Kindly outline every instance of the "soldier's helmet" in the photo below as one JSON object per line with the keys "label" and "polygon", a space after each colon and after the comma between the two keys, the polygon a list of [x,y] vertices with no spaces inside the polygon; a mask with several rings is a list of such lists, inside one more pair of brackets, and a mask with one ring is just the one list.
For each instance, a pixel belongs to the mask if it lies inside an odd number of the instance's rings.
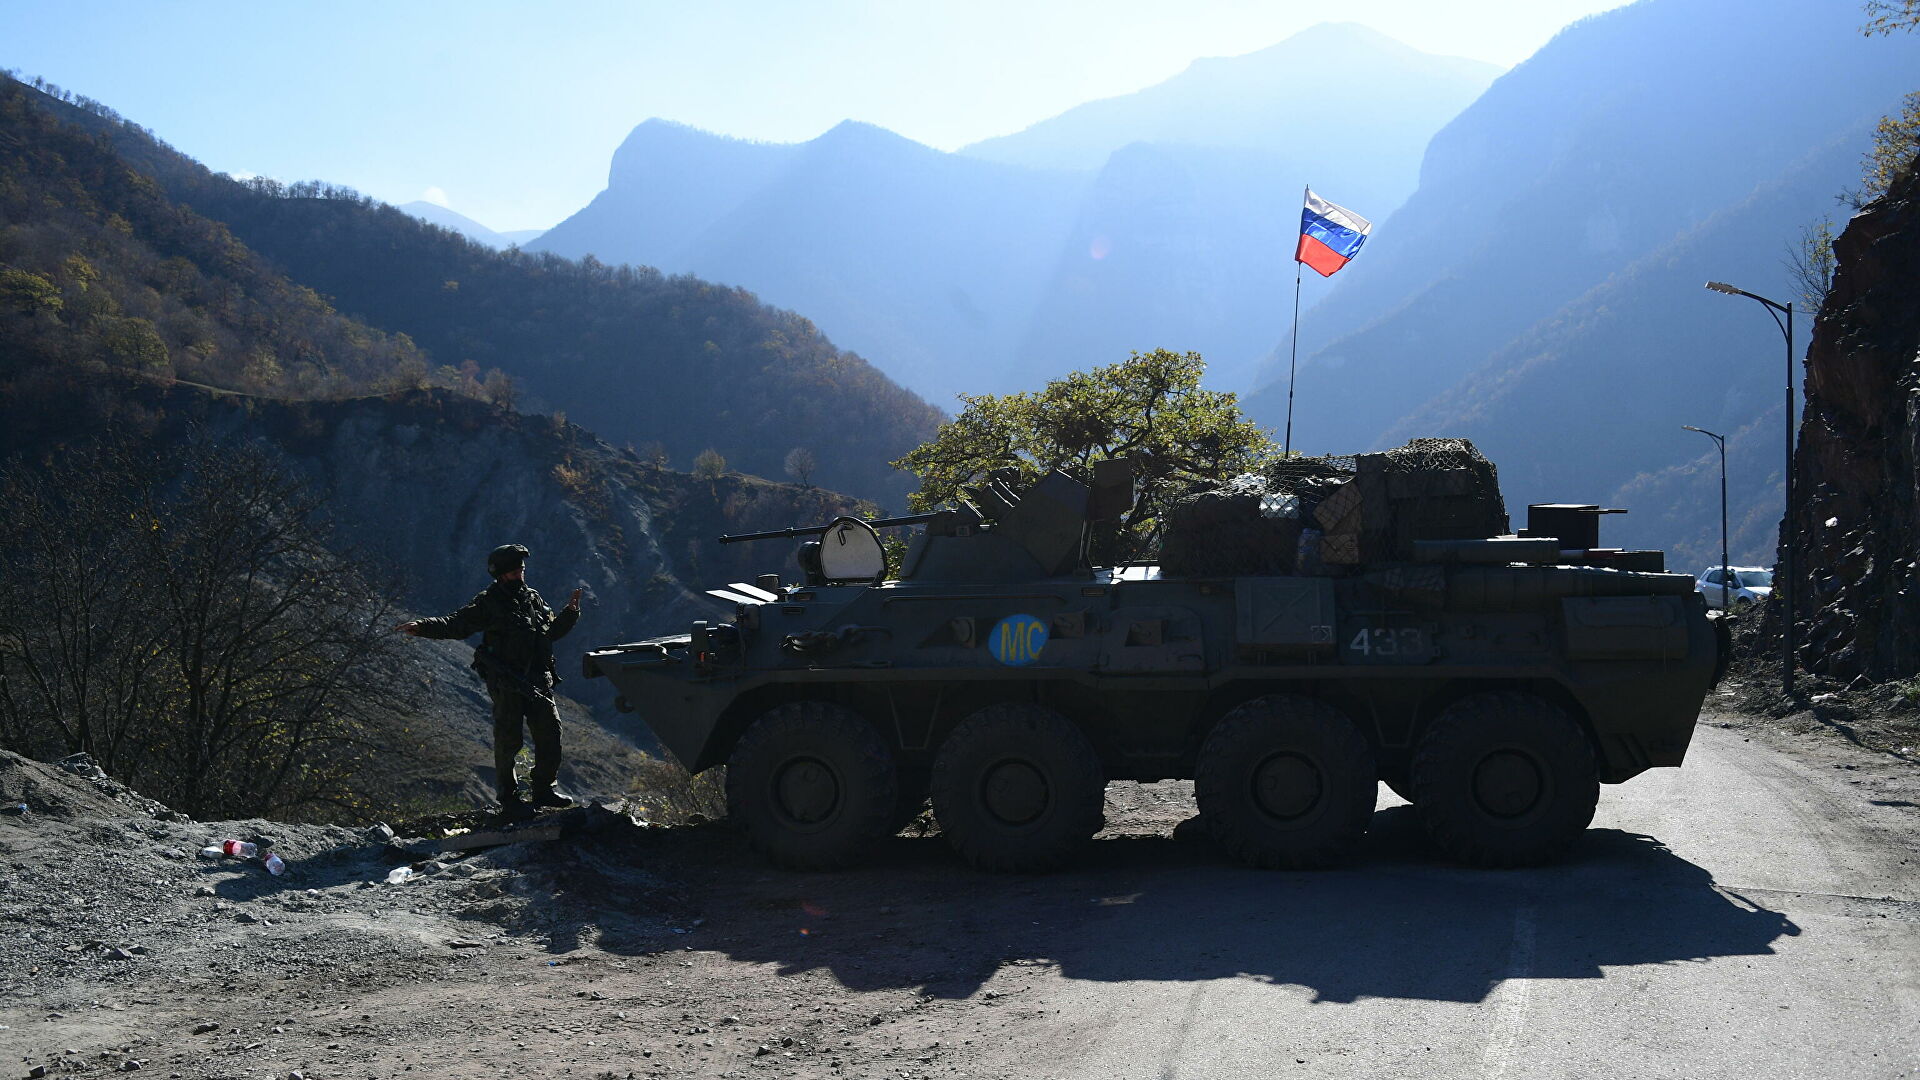
{"label": "soldier's helmet", "polygon": [[498,547],[492,550],[487,559],[487,568],[491,576],[498,578],[507,573],[524,567],[529,551],[524,545],[510,544]]}

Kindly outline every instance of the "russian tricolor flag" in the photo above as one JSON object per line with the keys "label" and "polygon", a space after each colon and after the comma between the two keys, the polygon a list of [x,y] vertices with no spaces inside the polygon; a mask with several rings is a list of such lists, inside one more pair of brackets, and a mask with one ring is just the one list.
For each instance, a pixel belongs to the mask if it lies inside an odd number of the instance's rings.
{"label": "russian tricolor flag", "polygon": [[1330,276],[1341,268],[1357,254],[1371,229],[1371,222],[1349,210],[1319,197],[1310,188],[1306,190],[1300,237],[1296,252],[1296,261],[1307,265],[1323,276]]}

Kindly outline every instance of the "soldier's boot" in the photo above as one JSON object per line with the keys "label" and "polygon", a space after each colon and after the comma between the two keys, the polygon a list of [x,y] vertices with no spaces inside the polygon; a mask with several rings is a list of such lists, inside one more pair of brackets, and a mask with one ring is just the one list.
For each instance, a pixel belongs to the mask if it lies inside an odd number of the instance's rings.
{"label": "soldier's boot", "polygon": [[515,821],[524,820],[533,816],[537,813],[536,806],[522,799],[515,793],[504,796],[500,799],[500,806],[499,817],[507,821]]}
{"label": "soldier's boot", "polygon": [[568,796],[558,791],[550,785],[535,787],[528,802],[532,807],[547,808],[570,808],[576,806],[576,801]]}

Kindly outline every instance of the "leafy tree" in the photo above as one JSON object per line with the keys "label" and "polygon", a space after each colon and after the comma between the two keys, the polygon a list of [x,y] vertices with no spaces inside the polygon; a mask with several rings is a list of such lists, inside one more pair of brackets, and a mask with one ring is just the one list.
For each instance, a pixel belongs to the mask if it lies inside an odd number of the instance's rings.
{"label": "leafy tree", "polygon": [[[1844,193],[1842,199],[1857,208],[1887,191],[1893,183],[1913,167],[1920,150],[1920,92],[1904,97],[1900,111],[1884,116],[1876,127],[1871,148],[1866,157],[1862,191]],[[1920,0],[1867,0],[1865,9],[1868,19],[1862,30],[1868,37],[1920,29]]]}
{"label": "leafy tree", "polygon": [[0,303],[7,307],[30,315],[43,312],[50,315],[58,315],[64,305],[57,286],[46,277],[16,268],[0,269]]}
{"label": "leafy tree", "polygon": [[1883,116],[1876,126],[1871,147],[1865,159],[1864,191],[1854,201],[1858,206],[1886,192],[1897,180],[1914,167],[1916,155],[1920,155],[1920,91],[1903,97],[1901,111]]}
{"label": "leafy tree", "polygon": [[715,480],[725,473],[727,466],[726,459],[714,449],[708,448],[696,456],[693,463],[692,475],[700,479]]}
{"label": "leafy tree", "polygon": [[1137,545],[1149,532],[1168,488],[1194,481],[1223,479],[1257,468],[1277,452],[1267,433],[1241,415],[1235,394],[1201,389],[1204,362],[1198,353],[1161,350],[1132,354],[1128,360],[1052,380],[1041,391],[1003,395],[961,395],[966,408],[929,441],[891,464],[914,474],[921,482],[908,504],[918,512],[956,501],[998,469],[1012,469],[1028,483],[1057,468],[1083,472],[1096,461],[1130,457],[1135,463],[1136,499],[1120,524]]}
{"label": "leafy tree", "polygon": [[1888,35],[1898,31],[1920,28],[1920,0],[1868,0],[1864,7],[1869,19],[1862,30],[1867,36]]}

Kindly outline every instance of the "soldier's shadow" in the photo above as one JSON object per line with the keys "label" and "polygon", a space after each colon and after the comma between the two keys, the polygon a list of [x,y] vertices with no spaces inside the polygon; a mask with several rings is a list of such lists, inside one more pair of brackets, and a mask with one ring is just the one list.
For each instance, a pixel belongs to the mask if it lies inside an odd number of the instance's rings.
{"label": "soldier's shadow", "polygon": [[1770,954],[1777,939],[1800,932],[1787,917],[1716,886],[1708,872],[1647,836],[1608,829],[1590,830],[1560,865],[1528,870],[1484,872],[1440,863],[1417,842],[1410,807],[1380,810],[1364,850],[1344,868],[1314,873],[1263,872],[1236,865],[1206,843],[1157,837],[1098,840],[1077,868],[1046,876],[993,875],[962,870],[938,837],[893,839],[878,864],[838,875],[773,871],[743,851],[710,851],[712,870],[724,880],[727,858],[740,878],[708,896],[708,932],[676,941],[779,967],[784,974],[824,969],[850,989],[912,988],[935,997],[968,997],[1007,964],[1049,966],[1067,978],[1104,981],[1248,979],[1307,987],[1318,1001],[1347,1002],[1369,997],[1478,1002],[1505,978],[1598,979],[1606,968]]}

